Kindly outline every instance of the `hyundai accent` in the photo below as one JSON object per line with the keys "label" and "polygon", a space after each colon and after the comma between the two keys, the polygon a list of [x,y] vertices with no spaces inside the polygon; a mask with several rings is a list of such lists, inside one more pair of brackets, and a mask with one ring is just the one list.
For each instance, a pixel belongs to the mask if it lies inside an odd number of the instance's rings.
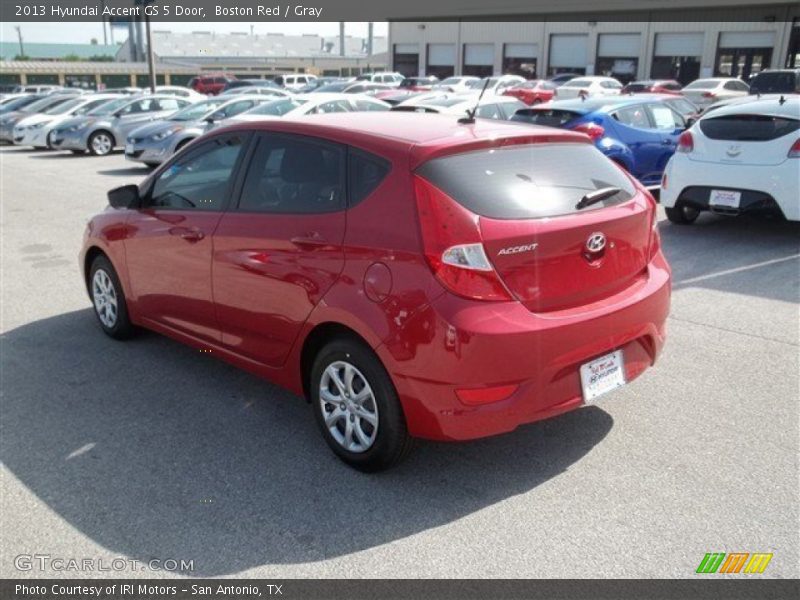
{"label": "hyundai accent", "polygon": [[109,208],[89,221],[79,261],[101,330],[117,340],[129,337],[137,326],[160,332],[288,388],[308,400],[325,441],[341,460],[362,471],[378,471],[400,462],[415,439],[468,440],[500,433],[598,401],[600,396],[632,381],[654,363],[663,345],[670,298],[670,270],[660,248],[654,199],[638,182],[601,154],[584,134],[542,127],[435,115],[364,112],[250,122],[214,131],[177,153],[140,184],[109,191]]}

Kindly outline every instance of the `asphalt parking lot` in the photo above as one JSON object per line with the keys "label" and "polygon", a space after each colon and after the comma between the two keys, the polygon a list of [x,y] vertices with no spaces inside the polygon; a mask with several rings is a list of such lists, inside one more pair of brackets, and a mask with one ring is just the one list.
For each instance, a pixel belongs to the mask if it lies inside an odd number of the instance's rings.
{"label": "asphalt parking lot", "polygon": [[274,386],[156,334],[146,333],[123,345],[104,336],[96,325],[79,273],[77,257],[87,216],[105,207],[108,188],[140,180],[147,172],[116,154],[101,158],[6,147],[0,149],[2,212],[2,346],[0,577],[169,576],[173,573],[136,570],[94,573],[16,570],[15,556],[41,554],[64,558],[194,560],[194,576],[297,577],[691,577],[706,552],[770,552],[775,555],[762,577],[800,577],[798,478],[800,362],[800,228],[796,224],[703,215],[693,227],[674,226],[661,217],[662,244],[673,268],[674,290],[667,345],[659,363],[639,379],[593,406],[495,438],[464,444],[420,443],[410,459],[393,471],[370,477],[347,468],[328,451],[304,402]]}

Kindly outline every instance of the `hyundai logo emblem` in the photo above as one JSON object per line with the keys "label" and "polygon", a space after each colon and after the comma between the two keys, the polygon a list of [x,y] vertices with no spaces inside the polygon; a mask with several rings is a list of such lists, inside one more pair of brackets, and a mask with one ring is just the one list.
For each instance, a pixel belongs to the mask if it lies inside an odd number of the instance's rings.
{"label": "hyundai logo emblem", "polygon": [[591,234],[587,240],[585,245],[587,252],[594,254],[601,252],[605,248],[606,244],[606,238],[604,234],[599,232],[596,232]]}

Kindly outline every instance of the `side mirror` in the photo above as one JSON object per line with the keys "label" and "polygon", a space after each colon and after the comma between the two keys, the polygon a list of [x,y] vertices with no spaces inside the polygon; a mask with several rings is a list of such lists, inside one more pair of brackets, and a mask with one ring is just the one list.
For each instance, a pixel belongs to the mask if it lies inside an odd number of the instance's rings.
{"label": "side mirror", "polygon": [[138,185],[131,184],[112,189],[107,194],[109,205],[114,208],[134,208],[139,206],[141,200]]}
{"label": "side mirror", "polygon": [[209,116],[203,120],[207,123],[212,124],[215,122],[215,117],[213,116]]}
{"label": "side mirror", "polygon": [[697,119],[694,117],[688,117],[686,120],[686,129],[690,128],[691,127],[696,123]]}

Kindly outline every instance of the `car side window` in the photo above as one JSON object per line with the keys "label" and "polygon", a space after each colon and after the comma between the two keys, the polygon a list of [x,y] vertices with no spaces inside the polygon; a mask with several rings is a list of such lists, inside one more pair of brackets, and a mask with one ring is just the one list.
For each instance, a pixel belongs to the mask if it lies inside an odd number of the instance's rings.
{"label": "car side window", "polygon": [[163,99],[154,100],[150,107],[150,110],[167,111],[176,111],[186,104],[176,98],[161,98]]}
{"label": "car side window", "polygon": [[500,110],[497,104],[485,104],[480,106],[479,105],[476,115],[477,117],[491,119],[503,119],[503,115]]}
{"label": "car side window", "polygon": [[251,108],[255,105],[253,100],[242,100],[228,105],[214,112],[212,116],[214,120],[218,120],[228,118],[234,116]]}
{"label": "car side window", "polygon": [[340,112],[349,112],[351,108],[347,100],[334,100],[321,104],[314,109],[313,109],[310,114],[324,114]]}
{"label": "car side window", "polygon": [[357,111],[387,111],[388,107],[376,102],[371,102],[367,100],[361,99],[355,99],[354,102]]}
{"label": "car side window", "polygon": [[256,150],[250,163],[242,190],[238,209],[244,211],[287,214],[314,214],[332,212],[345,209],[345,152],[342,146],[302,136],[264,134],[259,138]]}
{"label": "car side window", "polygon": [[390,163],[379,157],[361,150],[351,149],[348,158],[348,171],[349,207],[351,208],[359,203],[371,194],[383,180],[390,171]]}
{"label": "car side window", "polygon": [[216,137],[206,142],[170,166],[158,176],[145,203],[148,208],[218,211],[223,209],[229,192],[232,175],[243,145],[243,138],[237,135]]}
{"label": "car side window", "polygon": [[639,129],[652,129],[652,126],[643,106],[639,105],[620,108],[614,114],[618,121],[626,125]]}
{"label": "car side window", "polygon": [[685,124],[682,118],[668,106],[655,105],[651,105],[647,107],[657,130],[667,130],[671,131],[677,128],[683,128]]}

